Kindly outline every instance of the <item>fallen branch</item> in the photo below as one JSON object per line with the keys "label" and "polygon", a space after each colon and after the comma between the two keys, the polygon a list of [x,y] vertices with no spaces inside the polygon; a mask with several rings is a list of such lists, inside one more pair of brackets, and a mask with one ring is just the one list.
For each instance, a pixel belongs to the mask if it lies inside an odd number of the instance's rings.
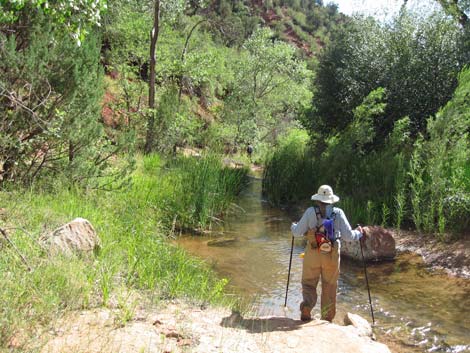
{"label": "fallen branch", "polygon": [[2,229],[5,231],[14,230],[19,230],[21,231],[30,237],[35,244],[43,251],[47,252],[47,249],[37,240],[36,239],[33,235],[23,228],[19,227],[8,227],[10,228],[6,228]]}
{"label": "fallen branch", "polygon": [[0,228],[0,232],[2,235],[7,241],[15,250],[18,255],[21,259],[22,261],[30,272],[32,271],[32,269],[29,265],[26,259],[12,241],[11,241],[6,232],[4,229]]}

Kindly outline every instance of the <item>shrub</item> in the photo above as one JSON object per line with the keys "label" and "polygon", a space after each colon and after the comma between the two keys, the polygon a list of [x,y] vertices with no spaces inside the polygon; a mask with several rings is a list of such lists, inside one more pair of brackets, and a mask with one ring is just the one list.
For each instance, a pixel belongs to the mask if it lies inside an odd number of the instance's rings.
{"label": "shrub", "polygon": [[[33,18],[29,13],[23,13],[30,21],[29,26],[19,26],[17,30],[5,30],[0,32],[0,91],[9,93],[0,95],[0,182],[9,181],[28,184],[42,178],[52,180],[62,177],[77,184],[96,187],[102,184],[101,180],[110,181],[107,177],[112,176],[117,181],[126,181],[132,166],[133,134],[125,130],[110,137],[105,133],[100,119],[102,90],[102,70],[100,66],[100,41],[96,33],[90,33],[80,46],[66,33],[61,33],[38,12]],[[130,156],[129,160],[118,167],[111,165],[112,156],[124,151]]]}

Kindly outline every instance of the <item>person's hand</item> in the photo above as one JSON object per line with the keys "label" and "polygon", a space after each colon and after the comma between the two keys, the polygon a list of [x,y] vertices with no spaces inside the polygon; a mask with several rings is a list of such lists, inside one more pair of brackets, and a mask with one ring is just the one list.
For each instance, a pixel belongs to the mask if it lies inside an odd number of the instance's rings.
{"label": "person's hand", "polygon": [[362,235],[360,239],[358,240],[363,244],[364,244],[366,239],[365,231],[364,231],[363,227],[358,224],[355,230],[359,231]]}
{"label": "person's hand", "polygon": [[291,227],[290,226],[291,231],[295,231],[294,230],[297,225],[297,222],[292,222]]}

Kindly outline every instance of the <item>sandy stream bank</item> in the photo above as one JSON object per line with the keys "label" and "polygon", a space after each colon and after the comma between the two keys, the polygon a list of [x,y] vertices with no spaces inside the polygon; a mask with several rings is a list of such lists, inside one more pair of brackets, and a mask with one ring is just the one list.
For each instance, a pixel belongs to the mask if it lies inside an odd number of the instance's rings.
{"label": "sandy stream bank", "polygon": [[426,266],[433,270],[443,270],[449,275],[463,278],[470,279],[470,235],[466,235],[456,241],[438,241],[435,236],[422,234],[418,232],[390,230],[393,231],[397,249],[400,252],[410,252],[415,253],[421,256]]}

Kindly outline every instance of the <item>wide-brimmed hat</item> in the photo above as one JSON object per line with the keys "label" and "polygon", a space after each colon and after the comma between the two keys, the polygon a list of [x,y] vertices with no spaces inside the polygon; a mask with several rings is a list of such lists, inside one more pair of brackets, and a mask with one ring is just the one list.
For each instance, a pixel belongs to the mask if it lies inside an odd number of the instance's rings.
{"label": "wide-brimmed hat", "polygon": [[339,197],[335,195],[334,194],[332,188],[328,185],[323,185],[319,187],[317,194],[312,195],[311,200],[318,201],[329,204],[331,204],[339,201]]}

